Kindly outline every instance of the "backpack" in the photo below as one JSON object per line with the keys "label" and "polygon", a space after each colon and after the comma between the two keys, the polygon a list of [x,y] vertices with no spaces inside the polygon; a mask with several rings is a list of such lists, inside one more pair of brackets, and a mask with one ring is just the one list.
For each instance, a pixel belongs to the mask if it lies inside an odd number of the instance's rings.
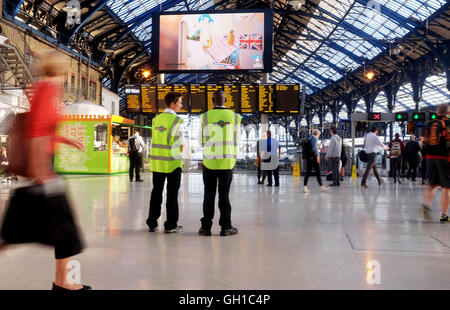
{"label": "backpack", "polygon": [[135,137],[131,137],[130,139],[129,137],[128,144],[128,150],[130,153],[133,152],[137,152],[138,150],[137,146],[136,145],[136,139]]}
{"label": "backpack", "polygon": [[401,143],[398,141],[394,141],[390,149],[390,156],[393,157],[400,157],[402,155],[401,152]]}
{"label": "backpack", "polygon": [[311,141],[308,139],[303,139],[300,144],[301,144],[302,150],[302,158],[305,159],[310,159],[314,158],[315,155],[313,151]]}
{"label": "backpack", "polygon": [[442,138],[444,138],[447,143],[450,139],[450,137],[449,128],[445,125],[447,125],[445,121],[443,120],[435,120],[431,122],[430,121],[427,131],[426,136],[427,144],[430,146],[437,146],[441,144]]}

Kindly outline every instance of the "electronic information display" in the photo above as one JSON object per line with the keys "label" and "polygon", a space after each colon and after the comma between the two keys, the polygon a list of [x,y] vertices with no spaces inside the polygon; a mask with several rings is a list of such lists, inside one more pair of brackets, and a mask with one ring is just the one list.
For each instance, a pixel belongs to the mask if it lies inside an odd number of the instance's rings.
{"label": "electronic information display", "polygon": [[257,113],[258,99],[257,85],[247,84],[242,84],[241,87],[241,113],[247,113],[252,114]]}
{"label": "electronic information display", "polygon": [[237,113],[240,113],[240,85],[236,84],[225,84],[224,83],[223,88],[225,95],[225,106],[233,111]]}
{"label": "electronic information display", "polygon": [[140,86],[132,85],[125,85],[125,90],[127,107],[127,111],[132,113],[136,113],[141,112],[141,90]]}
{"label": "electronic information display", "polygon": [[206,112],[206,85],[202,84],[190,84],[190,91],[191,109],[191,113],[198,114],[200,114]]}
{"label": "electronic information display", "polygon": [[300,88],[298,84],[277,84],[275,90],[276,109],[276,113],[280,113],[293,114],[299,113],[299,102]]}
{"label": "electronic information display", "polygon": [[174,84],[173,87],[173,91],[176,92],[181,93],[182,97],[182,101],[183,107],[178,113],[188,113],[189,109],[189,93],[188,86],[184,84]]}
{"label": "electronic information display", "polygon": [[208,110],[210,110],[214,108],[214,105],[212,100],[212,96],[215,90],[223,90],[223,86],[218,84],[207,84],[207,104]]}
{"label": "electronic information display", "polygon": [[161,113],[167,108],[167,105],[165,103],[164,99],[167,93],[173,91],[173,86],[171,85],[159,85],[157,86],[158,94],[158,112]]}
{"label": "electronic information display", "polygon": [[274,85],[268,84],[259,84],[258,86],[259,108],[259,112],[262,113],[273,113],[274,111],[274,101],[273,99]]}
{"label": "electronic information display", "polygon": [[141,94],[142,112],[145,113],[157,113],[157,86],[155,85],[142,85],[141,88]]}

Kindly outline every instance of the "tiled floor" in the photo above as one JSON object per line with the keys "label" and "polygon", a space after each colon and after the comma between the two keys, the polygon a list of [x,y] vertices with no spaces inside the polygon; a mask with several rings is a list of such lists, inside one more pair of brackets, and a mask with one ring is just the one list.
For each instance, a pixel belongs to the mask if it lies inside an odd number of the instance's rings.
{"label": "tiled floor", "polygon": [[[310,180],[310,194],[301,193],[300,179],[281,175],[281,187],[271,188],[256,184],[255,175],[234,175],[231,193],[233,225],[240,229],[237,236],[219,237],[217,208],[212,238],[197,235],[202,214],[203,184],[201,174],[184,174],[179,196],[180,210],[180,224],[186,229],[182,234],[149,233],[145,226],[151,187],[150,174],[145,174],[143,183],[129,183],[127,175],[113,176],[67,176],[71,199],[76,210],[88,247],[85,252],[75,257],[81,264],[82,280],[97,289],[444,289],[450,288],[450,224],[439,224],[439,200],[435,199],[430,217],[425,217],[420,207],[423,185],[406,181],[401,185],[384,184],[380,189],[375,180],[371,179],[368,190],[360,190],[358,181],[347,180],[342,186],[327,193],[319,192],[315,179]],[[0,289],[48,289],[53,279],[53,249],[35,245],[23,245],[0,253]],[[379,261],[380,284],[369,285],[367,278],[369,271],[367,264],[372,261]],[[10,188],[6,185],[1,185],[2,213]],[[161,226],[166,216],[163,208]]]}

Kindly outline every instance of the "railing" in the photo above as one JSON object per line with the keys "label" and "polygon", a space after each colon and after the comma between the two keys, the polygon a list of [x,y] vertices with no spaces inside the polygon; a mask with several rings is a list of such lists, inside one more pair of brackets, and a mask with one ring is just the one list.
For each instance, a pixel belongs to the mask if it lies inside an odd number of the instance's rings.
{"label": "railing", "polygon": [[20,57],[24,63],[26,65],[29,67],[33,65],[33,60],[24,57],[26,50],[31,51],[30,47],[26,41],[26,37],[23,33],[24,30],[20,28],[15,24],[4,20],[0,20],[0,24],[3,26],[2,29],[5,35],[10,40],[10,45],[15,46]]}

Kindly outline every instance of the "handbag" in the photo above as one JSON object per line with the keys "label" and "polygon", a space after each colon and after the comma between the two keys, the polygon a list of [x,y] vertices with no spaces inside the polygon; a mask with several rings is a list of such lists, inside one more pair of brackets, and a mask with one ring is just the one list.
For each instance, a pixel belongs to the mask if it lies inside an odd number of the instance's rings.
{"label": "handbag", "polygon": [[[367,151],[366,153],[365,149],[362,149],[359,153],[358,155],[360,160],[363,162],[367,162],[368,160]],[[366,138],[364,139],[364,143],[363,147],[365,148],[365,146]]]}

